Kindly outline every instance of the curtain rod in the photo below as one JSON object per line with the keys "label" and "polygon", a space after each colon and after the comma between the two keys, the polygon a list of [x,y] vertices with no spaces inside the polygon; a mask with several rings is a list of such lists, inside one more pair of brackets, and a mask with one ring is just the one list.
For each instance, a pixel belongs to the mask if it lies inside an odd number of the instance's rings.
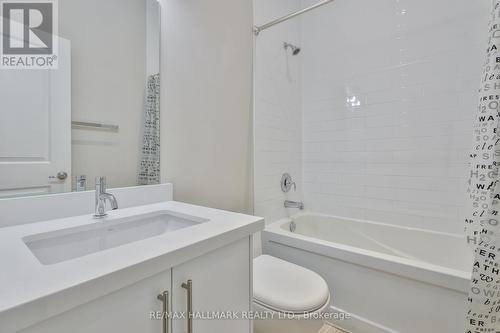
{"label": "curtain rod", "polygon": [[290,14],[274,20],[270,22],[260,26],[254,26],[253,30],[255,35],[259,35],[260,32],[273,26],[288,20],[302,14],[319,7],[334,1],[335,0],[323,0],[319,2],[318,3],[306,8],[302,9]]}

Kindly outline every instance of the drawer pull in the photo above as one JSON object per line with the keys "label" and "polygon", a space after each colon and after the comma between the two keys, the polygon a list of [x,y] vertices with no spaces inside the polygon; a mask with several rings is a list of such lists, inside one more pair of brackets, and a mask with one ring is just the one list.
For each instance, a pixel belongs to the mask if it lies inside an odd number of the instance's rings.
{"label": "drawer pull", "polygon": [[182,283],[181,287],[187,290],[187,311],[188,315],[187,322],[187,333],[193,333],[193,315],[192,294],[192,280],[188,280],[187,283]]}
{"label": "drawer pull", "polygon": [[162,322],[163,328],[163,333],[169,333],[168,321],[169,309],[169,295],[168,291],[164,291],[164,292],[158,295],[157,299],[161,301],[163,306],[163,313],[162,318],[163,324]]}

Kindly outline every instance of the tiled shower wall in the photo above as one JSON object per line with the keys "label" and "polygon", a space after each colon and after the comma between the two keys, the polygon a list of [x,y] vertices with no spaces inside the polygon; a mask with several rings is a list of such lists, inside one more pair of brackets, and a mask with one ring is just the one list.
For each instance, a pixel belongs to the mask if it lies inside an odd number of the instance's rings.
{"label": "tiled shower wall", "polygon": [[[467,155],[471,140],[472,119],[477,106],[477,91],[486,38],[490,1],[448,0],[339,0],[265,31],[256,38],[255,115],[255,213],[264,216],[270,222],[296,212],[283,209],[284,199],[303,199],[307,209],[316,212],[457,233],[462,231],[467,172]],[[311,4],[317,0],[255,0],[255,23],[260,24]],[[292,173],[298,184],[299,192],[284,195],[279,188],[280,175],[286,171]],[[284,41],[296,43],[303,49],[298,56],[292,57],[281,48]]]}
{"label": "tiled shower wall", "polygon": [[[316,212],[450,232],[461,232],[466,189],[467,155],[471,142],[472,119],[477,106],[477,94],[486,39],[490,1],[450,0],[339,0],[301,17],[301,53],[303,132],[303,177],[304,198],[307,208]],[[302,6],[311,5],[314,1],[302,1]]]}
{"label": "tiled shower wall", "polygon": [[[291,20],[263,32],[256,38],[255,71],[255,150],[254,197],[255,213],[266,218],[266,222],[271,222],[287,216],[288,212],[283,205],[285,199],[293,200],[302,198],[300,191],[302,180],[302,118],[301,113],[300,56],[293,56],[283,48],[284,41],[300,45],[300,20]],[[300,8],[300,0],[254,0],[254,19],[256,24],[262,24]],[[281,177],[284,172],[289,172],[299,185],[296,193],[285,194],[281,191],[280,184]]]}

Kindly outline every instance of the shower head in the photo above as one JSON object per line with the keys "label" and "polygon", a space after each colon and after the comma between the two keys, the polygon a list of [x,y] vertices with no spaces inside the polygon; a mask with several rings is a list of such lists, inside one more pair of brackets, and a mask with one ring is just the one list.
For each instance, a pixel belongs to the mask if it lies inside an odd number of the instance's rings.
{"label": "shower head", "polygon": [[292,55],[295,56],[299,54],[301,50],[301,48],[289,43],[285,42],[283,44],[286,51],[289,47],[292,51]]}

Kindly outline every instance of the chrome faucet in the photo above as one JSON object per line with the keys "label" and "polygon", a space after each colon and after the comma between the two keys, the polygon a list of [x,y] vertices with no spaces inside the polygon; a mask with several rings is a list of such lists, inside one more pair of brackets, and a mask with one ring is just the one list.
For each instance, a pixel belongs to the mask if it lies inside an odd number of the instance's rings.
{"label": "chrome faucet", "polygon": [[302,210],[304,209],[304,204],[302,202],[298,202],[286,200],[284,203],[284,207],[287,208],[296,208]]}
{"label": "chrome faucet", "polygon": [[108,215],[105,210],[106,204],[106,199],[110,202],[112,210],[118,209],[118,205],[115,196],[111,194],[106,192],[106,177],[97,177],[95,183],[95,211],[94,218],[102,218]]}

